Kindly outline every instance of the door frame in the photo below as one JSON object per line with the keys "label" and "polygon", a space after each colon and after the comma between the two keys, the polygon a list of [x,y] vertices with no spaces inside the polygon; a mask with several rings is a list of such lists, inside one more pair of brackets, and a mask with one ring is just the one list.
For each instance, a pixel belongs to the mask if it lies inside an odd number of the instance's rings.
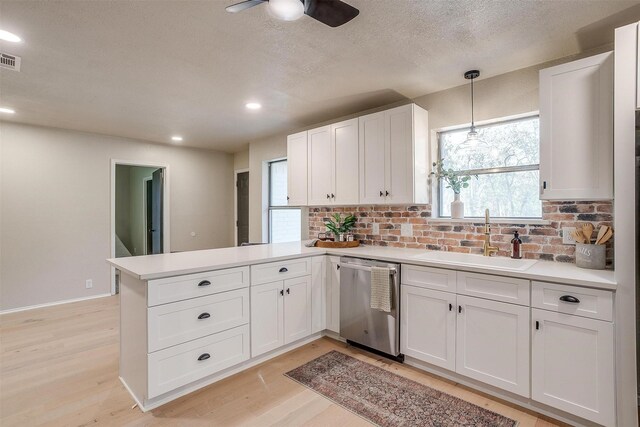
{"label": "door frame", "polygon": [[238,180],[238,174],[247,172],[251,173],[250,172],[249,168],[238,169],[234,170],[234,179],[233,183],[234,187],[233,189],[234,199],[234,246],[238,246],[238,227],[237,223],[238,219],[237,203],[238,201],[237,196],[238,188],[237,184]]}
{"label": "door frame", "polygon": [[[152,177],[148,177],[143,179],[144,186],[143,187],[143,201],[142,199],[143,207],[143,220],[144,230],[148,230],[149,226],[147,222],[147,199],[148,195],[147,188],[147,182],[152,181]],[[148,251],[147,237],[145,233],[145,238],[143,243],[144,253],[146,254]],[[163,234],[163,240],[164,238],[164,232]],[[166,176],[166,170],[165,173]],[[164,188],[163,191],[164,194]],[[164,217],[163,220],[164,222]]]}
{"label": "door frame", "polygon": [[[110,161],[110,234],[109,238],[110,242],[110,258],[115,258],[115,201],[116,179],[116,166],[120,165],[150,167],[160,168],[164,170],[163,189],[163,253],[170,253],[170,193],[169,188],[170,168],[168,164],[164,164],[156,162],[152,162],[129,160],[123,160],[111,158]],[[116,267],[110,266],[110,274],[111,294],[115,296],[116,290]]]}

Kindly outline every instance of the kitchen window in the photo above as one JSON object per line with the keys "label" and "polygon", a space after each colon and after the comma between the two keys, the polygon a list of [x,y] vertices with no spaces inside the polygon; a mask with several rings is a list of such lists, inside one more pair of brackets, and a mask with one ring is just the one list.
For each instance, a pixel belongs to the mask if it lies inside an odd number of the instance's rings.
{"label": "kitchen window", "polygon": [[[468,128],[438,132],[438,158],[443,160],[446,169],[453,169],[456,173],[477,175],[477,179],[472,177],[467,188],[461,190],[461,200],[465,203],[465,217],[483,217],[486,208],[490,209],[491,217],[504,218],[541,218],[542,210],[539,194],[539,117],[537,115],[523,118],[502,121],[477,127],[478,139],[472,142],[466,142]],[[438,213],[440,217],[451,217],[450,206],[455,194],[441,180],[438,187]]]}
{"label": "kitchen window", "polygon": [[274,243],[296,241],[301,241],[301,209],[287,206],[287,160],[277,160],[269,163],[268,167],[269,193],[269,207],[268,211],[269,219],[269,243]]}

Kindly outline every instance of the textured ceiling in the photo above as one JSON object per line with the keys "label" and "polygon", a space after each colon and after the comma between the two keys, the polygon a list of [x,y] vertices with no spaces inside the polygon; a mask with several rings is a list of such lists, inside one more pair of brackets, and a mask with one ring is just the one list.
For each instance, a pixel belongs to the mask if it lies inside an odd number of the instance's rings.
{"label": "textured ceiling", "polygon": [[[22,56],[21,73],[0,71],[0,104],[17,110],[8,120],[163,142],[176,134],[184,136],[184,145],[234,151],[243,147],[248,141],[465,83],[461,73],[470,68],[480,68],[484,78],[582,51],[612,41],[612,26],[638,12],[637,1],[558,0],[550,1],[476,0],[348,0],[361,11],[358,18],[334,30],[306,16],[296,22],[280,22],[269,16],[265,4],[237,14],[225,13],[224,7],[238,0],[182,1],[0,1],[0,28],[19,34],[25,41],[19,44],[0,43],[0,50]],[[245,111],[244,104],[250,100],[259,100],[264,106],[260,112]]]}

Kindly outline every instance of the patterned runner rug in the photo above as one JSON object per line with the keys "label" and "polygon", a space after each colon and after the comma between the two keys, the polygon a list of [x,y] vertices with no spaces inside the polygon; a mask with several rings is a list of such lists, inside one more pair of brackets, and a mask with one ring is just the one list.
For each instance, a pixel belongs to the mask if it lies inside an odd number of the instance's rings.
{"label": "patterned runner rug", "polygon": [[284,374],[288,377],[313,390],[367,420],[381,427],[416,426],[460,427],[464,426],[483,427],[513,427],[517,425],[516,421],[455,397],[390,372],[337,351],[332,351]]}

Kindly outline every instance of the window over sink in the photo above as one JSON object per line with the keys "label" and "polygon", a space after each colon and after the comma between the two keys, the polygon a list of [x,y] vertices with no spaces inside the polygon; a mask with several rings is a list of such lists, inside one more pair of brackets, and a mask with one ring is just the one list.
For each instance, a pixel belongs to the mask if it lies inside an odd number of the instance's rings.
{"label": "window over sink", "polygon": [[269,243],[274,243],[296,241],[301,240],[301,209],[289,207],[287,201],[287,160],[270,161],[268,174],[269,184]]}
{"label": "window over sink", "polygon": [[[438,159],[442,160],[446,169],[453,169],[454,173],[477,175],[477,179],[472,177],[467,188],[461,190],[461,199],[465,205],[465,217],[483,217],[485,209],[490,208],[492,218],[542,218],[541,202],[539,198],[539,115],[533,115],[522,118],[504,120],[485,125],[477,126],[478,139],[474,141],[467,141],[468,127],[438,132]],[[450,205],[454,197],[453,191],[447,188],[441,179],[437,192],[439,217],[451,217]]]}

